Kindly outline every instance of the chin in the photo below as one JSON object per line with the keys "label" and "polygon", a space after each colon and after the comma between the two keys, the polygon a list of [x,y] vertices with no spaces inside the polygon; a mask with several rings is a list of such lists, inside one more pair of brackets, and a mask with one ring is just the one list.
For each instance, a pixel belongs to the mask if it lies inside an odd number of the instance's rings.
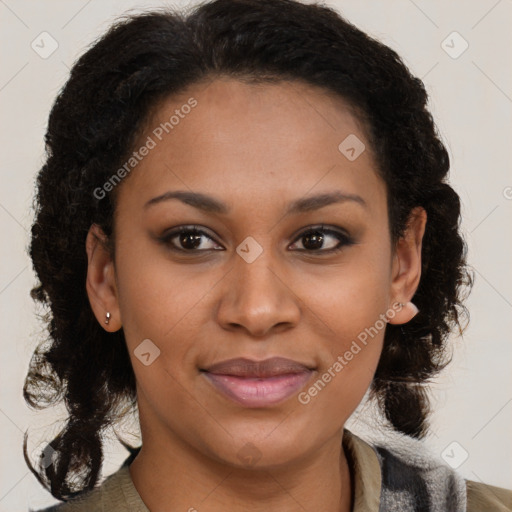
{"label": "chin", "polygon": [[274,416],[273,421],[267,421],[262,424],[254,421],[249,425],[240,425],[236,427],[226,428],[232,437],[228,436],[218,442],[209,442],[210,451],[215,458],[237,468],[256,469],[270,469],[285,466],[317,450],[322,444],[321,439],[311,436],[311,429],[301,428],[295,423],[285,426],[285,415]]}

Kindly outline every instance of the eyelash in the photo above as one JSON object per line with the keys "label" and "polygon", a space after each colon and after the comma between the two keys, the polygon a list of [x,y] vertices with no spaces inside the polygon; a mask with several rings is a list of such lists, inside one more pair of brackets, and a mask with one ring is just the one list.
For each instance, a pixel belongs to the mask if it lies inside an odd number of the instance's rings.
{"label": "eyelash", "polygon": [[[354,245],[355,241],[349,236],[341,232],[327,228],[321,225],[308,228],[298,235],[292,245],[308,234],[321,233],[334,236],[340,241],[339,245],[331,249],[325,250],[320,249],[314,250],[300,249],[299,252],[307,253],[311,254],[315,253],[332,254],[337,253],[347,246]],[[217,243],[212,237],[195,225],[189,226],[182,226],[167,233],[159,237],[159,241],[165,245],[171,250],[176,252],[187,253],[215,251],[220,249],[206,249],[201,250],[195,249],[181,249],[172,244],[172,240],[178,236],[184,234],[204,235],[211,240]]]}

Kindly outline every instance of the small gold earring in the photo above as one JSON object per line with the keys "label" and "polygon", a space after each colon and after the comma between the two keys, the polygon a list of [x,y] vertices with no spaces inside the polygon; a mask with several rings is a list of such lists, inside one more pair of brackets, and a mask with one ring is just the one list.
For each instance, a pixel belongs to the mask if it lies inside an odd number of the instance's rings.
{"label": "small gold earring", "polygon": [[109,324],[110,318],[111,318],[111,314],[112,313],[108,312],[107,311],[106,316],[105,324]]}

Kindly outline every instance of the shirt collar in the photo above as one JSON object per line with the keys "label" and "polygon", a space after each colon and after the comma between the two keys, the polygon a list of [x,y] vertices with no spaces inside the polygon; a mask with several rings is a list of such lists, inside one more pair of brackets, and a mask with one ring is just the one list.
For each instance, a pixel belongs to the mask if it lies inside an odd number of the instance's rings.
{"label": "shirt collar", "polygon": [[354,492],[354,501],[353,512],[378,512],[380,503],[381,487],[382,475],[379,460],[374,449],[367,443],[345,428],[343,432],[342,444],[346,452],[352,463],[352,472]]}

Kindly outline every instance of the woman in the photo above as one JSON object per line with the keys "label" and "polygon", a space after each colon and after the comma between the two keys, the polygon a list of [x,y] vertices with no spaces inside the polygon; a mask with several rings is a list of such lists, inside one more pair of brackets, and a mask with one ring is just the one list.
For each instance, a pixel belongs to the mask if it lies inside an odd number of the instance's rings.
{"label": "woman", "polygon": [[[426,90],[392,50],[364,34],[328,8],[285,0],[218,0],[201,6],[187,16],[166,12],[151,12],[122,20],[81,57],[51,111],[47,135],[48,158],[38,177],[37,216],[32,229],[31,255],[40,282],[32,296],[50,307],[49,338],[35,353],[23,392],[29,404],[38,407],[65,400],[70,416],[61,433],[48,444],[34,473],[63,504],[47,510],[200,510],[450,511],[512,510],[512,492],[466,480],[418,448],[427,430],[428,402],[424,383],[446,365],[447,336],[467,314],[461,298],[471,282],[465,263],[465,245],[459,230],[460,199],[446,181],[450,161],[426,106]],[[103,430],[121,419],[134,406],[139,413],[142,441],[119,470],[99,486]],[[371,446],[343,427],[368,390],[393,429],[404,436],[400,446]]]}

